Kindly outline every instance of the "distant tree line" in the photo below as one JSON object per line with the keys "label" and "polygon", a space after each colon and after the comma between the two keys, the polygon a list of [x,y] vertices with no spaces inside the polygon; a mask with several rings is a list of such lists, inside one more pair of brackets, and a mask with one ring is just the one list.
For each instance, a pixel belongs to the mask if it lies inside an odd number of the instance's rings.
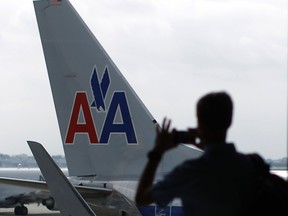
{"label": "distant tree line", "polygon": [[[0,153],[0,167],[8,167],[6,168],[13,167],[18,167],[33,168],[38,167],[37,163],[34,158],[33,156],[25,155],[27,154],[14,155],[10,156],[10,155]],[[53,158],[53,159],[59,167],[64,168],[62,167],[67,167],[65,157],[61,155],[55,155],[51,157]]]}
{"label": "distant tree line", "polygon": [[266,161],[270,166],[273,169],[287,169],[288,165],[288,159],[287,157],[283,157],[283,158],[275,160],[270,159],[266,159]]}
{"label": "distant tree line", "polygon": [[[30,156],[25,154],[13,155],[11,156],[7,154],[4,154],[0,153],[0,167],[22,167],[33,168],[38,167],[38,166],[33,156]],[[273,169],[287,169],[288,159],[287,157],[282,157],[284,158],[274,160],[272,159],[266,159],[266,161],[270,166]],[[65,156],[59,155],[53,155],[52,157],[58,166],[62,168],[67,167],[66,162]]]}

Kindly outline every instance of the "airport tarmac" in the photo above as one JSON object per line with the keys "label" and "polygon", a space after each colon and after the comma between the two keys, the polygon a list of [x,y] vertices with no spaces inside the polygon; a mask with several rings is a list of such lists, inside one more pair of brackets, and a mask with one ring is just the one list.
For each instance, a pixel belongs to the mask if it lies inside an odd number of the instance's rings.
{"label": "airport tarmac", "polygon": [[[28,204],[30,205],[25,205],[28,209],[28,216],[30,215],[37,216],[43,216],[41,215],[50,216],[61,216],[60,212],[58,211],[52,211],[48,210],[45,206],[41,205],[38,206],[37,204]],[[9,215],[9,216],[14,215],[14,208],[0,208],[0,216],[4,216]]]}

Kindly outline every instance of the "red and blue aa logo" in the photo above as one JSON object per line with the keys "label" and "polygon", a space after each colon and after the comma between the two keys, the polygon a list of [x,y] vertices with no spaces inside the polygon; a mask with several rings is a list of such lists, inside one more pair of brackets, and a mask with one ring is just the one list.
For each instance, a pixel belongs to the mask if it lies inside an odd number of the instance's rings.
{"label": "red and blue aa logo", "polygon": [[[108,67],[106,66],[100,82],[97,73],[96,67],[94,67],[91,78],[90,83],[93,96],[93,101],[89,103],[86,92],[76,92],[66,135],[65,144],[73,144],[76,136],[79,134],[86,134],[89,138],[91,144],[108,144],[109,138],[111,134],[115,133],[120,134],[118,133],[125,134],[128,144],[137,144],[137,141],[133,124],[126,96],[125,91],[114,91],[111,100],[110,104],[106,107],[105,100],[111,82]],[[92,113],[93,111],[105,113],[106,117],[101,130],[96,130]],[[120,114],[121,118],[121,122],[115,122],[116,116]],[[80,122],[80,116],[82,116],[81,120]]]}

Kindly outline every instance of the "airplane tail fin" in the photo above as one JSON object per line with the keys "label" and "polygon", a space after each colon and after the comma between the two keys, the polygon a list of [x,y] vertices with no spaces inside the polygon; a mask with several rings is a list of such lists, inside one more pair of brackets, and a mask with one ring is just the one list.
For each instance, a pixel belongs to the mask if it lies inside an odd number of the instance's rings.
{"label": "airplane tail fin", "polygon": [[[155,128],[157,123],[113,62],[73,7],[68,0],[42,0],[34,2],[35,10],[47,68],[63,144],[68,167],[70,175],[85,176],[91,176],[95,175],[103,179],[129,179],[138,178],[146,161],[146,154],[152,148],[155,137]],[[181,161],[198,156],[199,152],[191,149],[187,150],[185,146],[181,146],[175,151],[167,156],[158,172],[160,174],[168,171]]]}

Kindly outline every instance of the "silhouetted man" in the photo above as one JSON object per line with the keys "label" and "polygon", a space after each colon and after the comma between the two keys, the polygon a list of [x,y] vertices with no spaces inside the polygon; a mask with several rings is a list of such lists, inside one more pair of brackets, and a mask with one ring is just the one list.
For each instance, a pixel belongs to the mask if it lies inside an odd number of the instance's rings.
{"label": "silhouetted man", "polygon": [[[141,206],[150,204],[154,202],[161,206],[165,206],[175,198],[180,198],[182,202],[184,214],[196,216],[200,215],[209,216],[217,215],[222,216],[249,215],[249,202],[255,198],[251,192],[254,186],[252,182],[256,180],[255,167],[249,158],[243,154],[237,152],[232,143],[226,143],[226,139],[227,131],[232,122],[233,106],[232,100],[228,94],[224,92],[208,93],[197,102],[197,128],[188,131],[195,139],[191,139],[191,144],[203,149],[204,153],[200,158],[188,160],[177,167],[161,181],[153,185],[154,177],[162,156],[165,152],[179,145],[175,140],[176,130],[170,130],[171,120],[163,119],[162,128],[157,128],[157,135],[154,148],[148,154],[148,161],[140,179],[136,196],[136,203]],[[201,140],[199,144],[195,144],[196,137]]]}

